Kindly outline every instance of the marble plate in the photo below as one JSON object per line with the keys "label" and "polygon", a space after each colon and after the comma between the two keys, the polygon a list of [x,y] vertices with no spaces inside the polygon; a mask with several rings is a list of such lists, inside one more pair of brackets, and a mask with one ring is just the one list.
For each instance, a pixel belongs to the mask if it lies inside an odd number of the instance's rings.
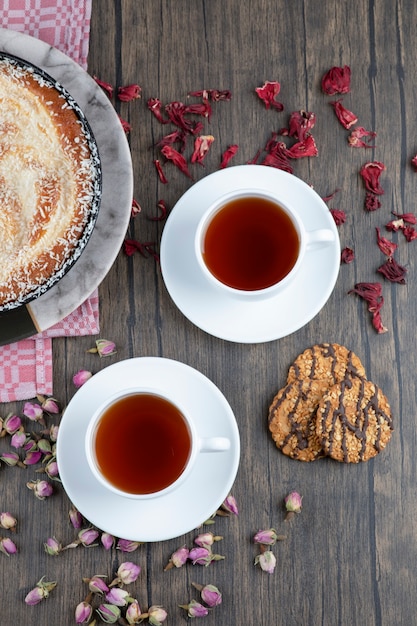
{"label": "marble plate", "polygon": [[[195,529],[215,513],[231,490],[237,473],[240,455],[240,441],[238,428],[232,409],[221,391],[204,375],[190,366],[175,360],[157,357],[139,357],[118,362],[98,372],[78,390],[68,405],[61,420],[57,444],[57,459],[61,480],[68,497],[89,522],[119,538],[147,542],[164,540],[177,537]],[[85,438],[89,419],[107,398],[121,391],[139,386],[161,391],[175,403],[183,407],[187,414],[195,416],[195,429],[200,438],[219,436],[228,438],[231,444],[229,449],[221,452],[200,454],[191,472],[175,491],[146,499],[134,499],[116,494],[105,488],[93,474],[88,464],[85,447]],[[157,463],[157,442],[154,456]]]}
{"label": "marble plate", "polygon": [[[340,241],[334,220],[327,206],[314,190],[296,176],[270,167],[259,165],[241,165],[217,171],[196,183],[184,194],[173,208],[163,230],[160,253],[162,274],[167,289],[173,301],[188,319],[201,329],[218,338],[241,343],[259,343],[279,339],[296,331],[312,320],[320,311],[332,293],[340,269]],[[302,264],[294,280],[282,292],[262,300],[244,300],[236,296],[226,294],[204,275],[198,265],[194,247],[195,235],[199,221],[207,207],[226,194],[241,189],[250,189],[273,193],[278,189],[283,203],[296,204],[302,219],[307,230],[330,229],[335,233],[333,242],[307,250]]]}
{"label": "marble plate", "polygon": [[107,96],[92,78],[75,62],[60,51],[33,37],[6,29],[0,29],[0,50],[28,61],[46,72],[64,86],[81,108],[91,127],[98,146],[102,168],[102,193],[100,211],[90,240],[72,269],[51,289],[28,305],[0,313],[0,346],[45,330],[60,321],[81,304],[100,284],[112,266],[121,247],[129,223],[133,193],[133,175],[130,151],[126,137],[115,110]]}

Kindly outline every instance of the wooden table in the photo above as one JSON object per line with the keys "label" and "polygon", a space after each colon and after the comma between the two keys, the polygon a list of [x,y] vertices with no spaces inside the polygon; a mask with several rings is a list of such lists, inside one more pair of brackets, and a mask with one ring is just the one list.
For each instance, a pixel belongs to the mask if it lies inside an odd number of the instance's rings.
{"label": "wooden table", "polygon": [[[120,255],[100,288],[101,336],[117,342],[117,354],[102,360],[86,352],[93,344],[92,338],[54,339],[54,394],[64,406],[74,394],[72,375],[81,368],[95,372],[122,359],[139,356],[158,356],[178,359],[210,377],[230,402],[240,429],[242,451],[240,468],[232,492],[239,506],[239,516],[217,517],[209,530],[225,537],[215,547],[226,559],[206,567],[188,565],[180,569],[162,571],[173,551],[184,544],[191,545],[197,531],[175,540],[141,546],[132,555],[99,547],[71,549],[54,558],[45,553],[43,544],[51,535],[67,545],[76,535],[68,520],[69,501],[60,486],[48,501],[36,500],[24,484],[37,476],[35,469],[1,468],[3,489],[0,509],[10,511],[19,519],[15,540],[20,553],[8,558],[0,553],[1,581],[0,601],[2,625],[69,625],[74,623],[74,608],[87,594],[82,578],[100,574],[112,577],[121,562],[131,560],[143,568],[138,581],[128,588],[144,608],[161,603],[169,612],[168,624],[184,624],[188,618],[179,606],[198,596],[191,582],[216,584],[223,592],[223,603],[205,618],[205,624],[385,626],[416,624],[415,608],[416,544],[415,449],[416,285],[416,242],[407,243],[401,231],[389,234],[383,226],[397,213],[415,212],[416,175],[410,161],[417,150],[415,125],[417,47],[415,40],[417,6],[413,0],[344,2],[301,0],[192,0],[102,0],[93,3],[89,72],[116,86],[138,83],[142,89],[142,99],[127,103],[115,102],[119,114],[133,126],[129,135],[135,178],[135,197],[143,211],[132,220],[127,237],[158,246],[165,221],[153,221],[160,199],[170,208],[193,183],[170,163],[165,166],[168,184],[160,184],[153,162],[160,154],[154,144],[174,126],[161,126],[146,107],[151,96],[166,102],[187,99],[187,92],[204,89],[231,90],[232,100],[214,103],[211,122],[204,122],[204,132],[216,137],[204,164],[190,167],[195,181],[218,169],[222,153],[231,143],[240,146],[232,166],[249,162],[274,133],[287,125],[291,111],[313,111],[318,118],[313,133],[320,155],[293,161],[294,172],[324,197],[340,189],[328,206],[346,212],[346,222],[338,228],[342,246],[354,249],[355,262],[342,265],[334,292],[322,310],[307,326],[280,340],[250,345],[217,339],[194,326],[174,305],[165,288],[159,267],[152,257]],[[387,449],[370,462],[349,465],[327,459],[305,464],[288,458],[277,450],[267,430],[268,407],[277,390],[284,385],[289,364],[304,349],[321,341],[345,344],[361,358],[369,378],[381,387],[391,402],[395,431]],[[357,115],[359,125],[376,133],[374,149],[352,148],[329,103],[335,98],[321,93],[320,78],[331,66],[351,66],[351,91],[343,97],[343,105]],[[364,210],[365,188],[358,172],[365,161],[384,162],[382,207],[373,213]],[[373,327],[364,301],[347,293],[358,282],[379,282],[383,285],[382,320],[388,331],[379,335]],[[253,564],[259,548],[251,541],[256,530],[272,527],[288,538],[272,547],[278,561],[274,574],[267,574]],[[376,244],[376,228],[399,245],[394,258],[407,268],[406,285],[387,282],[376,270],[386,260]],[[267,110],[254,91],[267,80],[280,82],[284,111]],[[59,583],[46,601],[32,608],[24,605],[24,597],[41,577]],[[303,510],[290,525],[284,522],[283,498],[293,489],[303,495]],[[23,409],[21,404],[2,407],[2,415]],[[189,508],[200,493],[190,493]]]}

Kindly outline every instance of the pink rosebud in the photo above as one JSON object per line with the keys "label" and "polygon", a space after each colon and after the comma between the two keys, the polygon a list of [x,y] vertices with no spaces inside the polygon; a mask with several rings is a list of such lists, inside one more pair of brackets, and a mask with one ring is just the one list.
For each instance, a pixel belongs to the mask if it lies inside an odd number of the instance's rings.
{"label": "pink rosebud", "polygon": [[45,467],[45,471],[48,477],[52,479],[57,479],[59,475],[59,471],[58,466],[56,460],[50,460]]}
{"label": "pink rosebud", "polygon": [[14,531],[16,530],[17,520],[11,513],[7,512],[1,512],[0,515],[0,526],[5,529]]}
{"label": "pink rosebud", "polygon": [[37,445],[40,452],[46,456],[51,456],[52,450],[51,444],[49,440],[48,440],[44,438],[38,441]]}
{"label": "pink rosebud", "polygon": [[233,495],[229,494],[222,504],[222,508],[226,510],[228,512],[237,516],[239,512],[236,500]]}
{"label": "pink rosebud", "polygon": [[41,421],[43,417],[43,412],[42,407],[38,404],[33,403],[29,402],[26,402],[23,409],[23,414],[27,417],[32,421]]}
{"label": "pink rosebud", "polygon": [[0,551],[6,555],[9,556],[16,553],[17,552],[17,548],[15,544],[11,539],[6,537],[7,538],[1,538],[0,541]]}
{"label": "pink rosebud", "polygon": [[189,555],[188,559],[192,561],[193,565],[197,564],[200,565],[208,565],[212,560],[212,554],[210,550],[202,547],[193,548],[189,551]]}
{"label": "pink rosebud", "polygon": [[57,400],[51,397],[47,398],[42,398],[42,402],[41,406],[44,412],[48,413],[49,414],[57,414],[60,412],[60,408]]}
{"label": "pink rosebud", "polygon": [[201,590],[201,597],[207,606],[211,608],[220,605],[222,601],[222,595],[218,588],[211,584],[209,584],[204,586]]}
{"label": "pink rosebud", "polygon": [[116,549],[117,549],[123,552],[128,553],[135,551],[143,542],[131,541],[132,540],[119,539],[117,543]]}
{"label": "pink rosebud", "polygon": [[110,356],[115,354],[116,352],[116,346],[114,342],[104,339],[99,339],[97,340],[96,341],[96,350],[99,356],[102,357]]}
{"label": "pink rosebud", "polygon": [[201,547],[208,547],[213,546],[214,542],[219,541],[223,539],[223,537],[219,536],[215,536],[214,534],[210,532],[205,532],[207,533],[202,533],[197,536],[194,540],[195,544]]}
{"label": "pink rosebud", "polygon": [[288,521],[292,518],[294,514],[301,512],[302,506],[302,496],[298,492],[294,491],[286,496],[284,500],[287,513],[286,520]]}
{"label": "pink rosebud", "polygon": [[50,537],[52,538],[48,538],[46,542],[44,543],[44,547],[47,554],[51,556],[57,556],[62,550],[62,544],[54,537]]}
{"label": "pink rosebud", "polygon": [[56,442],[58,437],[59,427],[58,425],[51,425],[49,431],[49,437],[51,442]]}
{"label": "pink rosebud", "polygon": [[69,512],[69,518],[72,525],[74,529],[79,529],[82,527],[83,523],[83,517],[79,511],[74,507],[72,507]]}
{"label": "pink rosebud", "polygon": [[89,589],[92,593],[96,593],[103,594],[107,593],[110,589],[103,579],[105,576],[96,575],[89,579],[84,578],[83,581],[88,583]]}
{"label": "pink rosebud", "polygon": [[189,557],[189,550],[185,545],[173,552],[168,563],[164,569],[165,572],[173,567],[179,568],[183,566],[187,561]]}
{"label": "pink rosebud", "polygon": [[141,571],[140,566],[135,564],[131,562],[125,562],[120,565],[117,571],[117,581],[121,584],[130,584],[136,581]]}
{"label": "pink rosebud", "polygon": [[269,529],[267,530],[261,530],[256,533],[253,539],[255,543],[266,545],[274,545],[278,537],[274,529]]}
{"label": "pink rosebud", "polygon": [[21,448],[25,445],[27,438],[27,436],[23,428],[22,428],[12,435],[11,440],[10,439],[11,446],[17,449]]}
{"label": "pink rosebud", "polygon": [[47,481],[43,480],[37,480],[35,481],[29,481],[26,485],[29,489],[33,491],[34,494],[38,499],[43,500],[53,494],[53,488],[51,484]]}
{"label": "pink rosebud", "polygon": [[120,607],[107,603],[101,605],[97,608],[97,612],[102,620],[106,623],[112,624],[117,623],[121,615]]}
{"label": "pink rosebud", "polygon": [[114,546],[115,540],[114,536],[108,533],[104,532],[103,532],[101,536],[101,542],[103,546],[106,550],[109,550]]}
{"label": "pink rosebud", "polygon": [[12,435],[21,428],[22,424],[20,417],[16,415],[11,414],[4,419],[3,423],[3,427],[6,432],[11,435]]}
{"label": "pink rosebud", "polygon": [[88,602],[84,601],[78,604],[75,610],[75,616],[76,624],[81,624],[88,623],[92,615],[93,610],[91,605]]}
{"label": "pink rosebud", "polygon": [[129,605],[126,611],[126,615],[125,616],[128,623],[129,624],[138,624],[140,623],[140,619],[141,611],[140,606],[137,600],[135,599]]}
{"label": "pink rosebud", "polygon": [[191,600],[187,605],[180,605],[180,608],[187,610],[187,615],[192,618],[197,618],[204,617],[208,615],[208,608],[203,605],[195,600]]}
{"label": "pink rosebud", "polygon": [[29,451],[26,455],[23,461],[24,464],[29,466],[37,464],[40,460],[42,456],[42,452],[39,450],[32,450],[34,451]]}
{"label": "pink rosebud", "polygon": [[130,599],[129,594],[126,590],[118,587],[113,587],[106,593],[105,598],[108,603],[121,607],[127,606],[129,599]]}
{"label": "pink rosebud", "polygon": [[89,378],[90,379],[92,377],[92,373],[86,370],[79,370],[73,377],[73,381],[74,385],[78,388],[85,384]]}
{"label": "pink rosebud", "polygon": [[154,605],[149,608],[148,613],[149,624],[153,626],[161,626],[165,621],[167,617],[167,611],[161,606]]}
{"label": "pink rosebud", "polygon": [[81,544],[85,547],[91,547],[98,544],[94,544],[99,535],[99,531],[91,527],[86,529],[81,530],[78,534],[78,538]]}
{"label": "pink rosebud", "polygon": [[11,466],[9,467],[15,466],[17,465],[19,461],[19,457],[16,453],[10,452],[5,452],[0,456],[0,460],[6,463],[6,465]]}
{"label": "pink rosebud", "polygon": [[262,570],[270,574],[274,572],[276,564],[276,558],[274,554],[273,554],[271,550],[267,550],[262,553],[255,558],[255,565],[258,564]]}
{"label": "pink rosebud", "polygon": [[38,582],[35,587],[35,588],[30,591],[25,598],[25,603],[29,605],[36,605],[42,600],[48,597],[50,592],[56,587],[57,583],[54,581],[48,582],[44,582],[44,576]]}

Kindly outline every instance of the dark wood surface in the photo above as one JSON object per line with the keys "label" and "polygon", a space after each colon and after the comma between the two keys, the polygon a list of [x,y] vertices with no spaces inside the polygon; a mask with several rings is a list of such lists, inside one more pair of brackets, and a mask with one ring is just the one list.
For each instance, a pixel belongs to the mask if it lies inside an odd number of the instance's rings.
{"label": "dark wood surface", "polygon": [[[54,395],[64,406],[75,393],[71,378],[80,369],[96,371],[124,358],[153,355],[177,359],[196,368],[211,379],[229,399],[240,428],[242,451],[240,468],[232,492],[239,504],[239,517],[218,517],[210,529],[224,538],[215,548],[227,558],[206,568],[189,565],[178,570],[162,571],[174,549],[191,544],[196,532],[168,542],[143,545],[131,555],[98,547],[73,549],[51,558],[42,545],[52,535],[66,545],[76,536],[68,520],[69,502],[60,486],[49,500],[39,501],[26,489],[26,482],[39,476],[34,469],[0,467],[2,490],[0,509],[12,512],[19,520],[14,536],[19,552],[8,558],[1,553],[0,621],[3,626],[15,624],[57,626],[74,624],[74,608],[87,594],[82,578],[98,574],[112,576],[121,562],[131,560],[143,567],[139,579],[129,589],[143,607],[161,603],[169,613],[167,624],[184,624],[188,618],[179,606],[198,596],[190,583],[213,583],[223,591],[223,603],[204,618],[206,624],[385,626],[417,624],[415,611],[416,547],[416,340],[417,241],[407,243],[401,233],[388,234],[384,229],[393,212],[415,212],[417,176],[410,162],[417,149],[415,130],[417,91],[416,3],[412,0],[356,0],[349,2],[301,0],[94,0],[88,72],[116,86],[138,83],[142,88],[142,99],[129,103],[114,102],[121,116],[133,126],[129,135],[135,178],[135,196],[143,211],[131,222],[128,237],[158,245],[164,223],[151,220],[162,198],[170,209],[192,183],[171,164],[166,165],[167,185],[159,183],[152,160],[159,155],[153,146],[172,126],[162,127],[146,108],[147,98],[158,97],[163,103],[186,99],[188,91],[211,88],[232,90],[232,101],[214,103],[211,122],[203,130],[216,138],[203,166],[191,166],[195,181],[218,169],[222,152],[231,144],[240,145],[234,164],[247,163],[274,132],[287,125],[290,112],[302,109],[316,113],[315,138],[320,156],[294,161],[294,172],[324,196],[341,189],[329,206],[346,212],[347,220],[339,229],[342,247],[354,248],[355,262],[342,266],[334,292],[321,312],[304,328],[283,339],[253,346],[213,338],[190,323],[170,300],[153,257],[120,255],[100,288],[101,336],[117,342],[117,355],[101,360],[85,351],[93,345],[93,338],[54,339]],[[279,453],[267,431],[267,408],[277,390],[283,386],[289,364],[304,349],[319,342],[340,342],[361,357],[369,377],[382,388],[391,403],[395,429],[390,445],[376,459],[352,466],[329,460],[301,464]],[[375,149],[353,149],[347,145],[347,131],[341,127],[319,82],[328,68],[347,64],[352,70],[351,91],[342,102],[358,116],[358,124],[376,132]],[[385,301],[381,316],[389,332],[376,334],[363,301],[347,293],[356,282],[382,282]],[[364,189],[358,171],[368,159],[384,162],[382,207],[371,214],[363,209]],[[385,259],[376,244],[376,227],[399,244],[395,259],[407,268],[406,285],[390,284],[375,272]],[[278,562],[272,576],[253,566],[258,549],[251,540],[258,529],[271,527],[288,537],[273,547]],[[280,81],[283,112],[266,109],[253,91],[267,80]],[[42,576],[59,583],[48,599],[34,608],[24,605],[24,596]],[[283,498],[293,488],[303,495],[303,510],[290,526],[284,522]],[[23,409],[21,404],[2,406],[2,415]],[[190,493],[189,508],[200,493]]]}

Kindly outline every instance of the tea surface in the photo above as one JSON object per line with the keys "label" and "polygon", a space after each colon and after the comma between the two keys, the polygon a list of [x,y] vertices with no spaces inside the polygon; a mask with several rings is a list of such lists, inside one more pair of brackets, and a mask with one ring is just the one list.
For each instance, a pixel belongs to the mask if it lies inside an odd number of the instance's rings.
{"label": "tea surface", "polygon": [[127,396],[116,401],[104,412],[97,426],[95,437],[95,451],[97,463],[102,474],[113,486],[128,493],[137,494],[149,494],[162,490],[174,482],[182,473],[187,463],[191,449],[191,436],[186,421],[178,408],[167,400],[157,395],[146,393],[139,393]]}
{"label": "tea surface", "polygon": [[262,289],[272,286],[281,280],[291,271],[297,260],[300,246],[298,233],[289,215],[276,203],[266,198],[258,197],[241,197],[228,202],[213,216],[206,230],[203,243],[203,257],[208,269],[219,281],[233,288],[249,291]]}

